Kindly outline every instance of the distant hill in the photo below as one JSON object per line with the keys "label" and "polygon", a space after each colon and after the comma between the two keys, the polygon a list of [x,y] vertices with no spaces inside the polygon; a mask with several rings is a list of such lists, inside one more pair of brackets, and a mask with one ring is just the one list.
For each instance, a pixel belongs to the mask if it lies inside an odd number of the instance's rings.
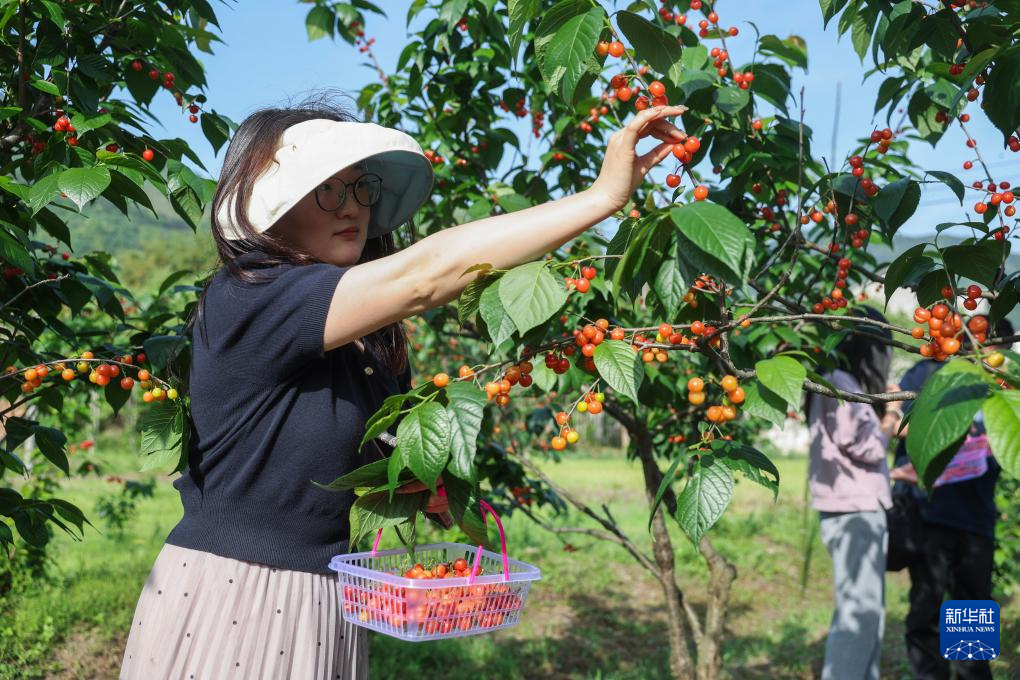
{"label": "distant hill", "polygon": [[68,221],[74,254],[80,256],[93,251],[105,251],[114,256],[119,266],[118,271],[124,284],[132,291],[141,292],[155,289],[164,278],[175,271],[183,269],[195,272],[196,276],[202,276],[216,264],[216,251],[211,235],[207,215],[196,233],[174,212],[167,199],[156,190],[147,190],[148,195],[158,216],[135,205],[129,206],[128,217],[107,201],[98,201],[86,207],[82,214],[72,216]]}

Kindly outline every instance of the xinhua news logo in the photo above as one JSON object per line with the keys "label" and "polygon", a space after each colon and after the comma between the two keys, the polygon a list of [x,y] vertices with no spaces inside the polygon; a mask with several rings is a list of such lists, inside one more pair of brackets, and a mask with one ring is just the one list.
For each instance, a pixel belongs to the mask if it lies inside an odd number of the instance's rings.
{"label": "xinhua news logo", "polygon": [[941,608],[940,633],[940,643],[942,655],[949,660],[979,660],[990,661],[998,656],[1000,649],[1000,606],[992,600],[951,600],[944,603]]}

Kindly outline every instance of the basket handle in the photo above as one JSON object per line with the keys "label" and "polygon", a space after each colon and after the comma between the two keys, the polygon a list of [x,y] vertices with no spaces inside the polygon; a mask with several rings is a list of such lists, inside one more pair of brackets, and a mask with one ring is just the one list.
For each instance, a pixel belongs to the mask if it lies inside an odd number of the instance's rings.
{"label": "basket handle", "polygon": [[[504,571],[503,578],[504,581],[509,581],[509,563],[505,532],[502,523],[500,519],[492,507],[484,500],[479,500],[483,522],[487,524],[486,512],[493,517],[499,530]],[[469,580],[469,584],[473,584],[479,569],[483,546],[479,543]]]}
{"label": "basket handle", "polygon": [[379,528],[371,550],[371,556],[374,557],[377,555],[378,548],[383,531],[383,528]]}
{"label": "basket handle", "polygon": [[[487,524],[486,512],[492,516],[496,523],[500,535],[501,549],[504,571],[504,581],[509,581],[509,573],[510,573],[505,531],[501,521],[494,509],[484,500],[479,500],[483,522]],[[480,566],[480,562],[483,546],[479,543],[469,580],[469,584],[473,584],[478,572]],[[383,531],[383,528],[379,528],[372,547],[371,556],[376,556]]]}

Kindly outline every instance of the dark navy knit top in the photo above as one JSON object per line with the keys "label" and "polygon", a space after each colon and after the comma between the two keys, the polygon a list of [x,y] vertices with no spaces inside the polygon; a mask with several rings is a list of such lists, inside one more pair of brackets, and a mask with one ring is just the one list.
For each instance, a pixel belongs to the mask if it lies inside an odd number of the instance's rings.
{"label": "dark navy knit top", "polygon": [[369,446],[358,452],[366,421],[388,395],[408,389],[409,372],[397,381],[375,357],[351,343],[325,353],[322,347],[326,317],[337,283],[347,269],[327,264],[285,265],[257,270],[266,281],[248,285],[220,270],[206,288],[202,321],[194,327],[190,390],[193,425],[187,470],[173,483],[180,493],[185,515],[168,536],[166,543],[286,569],[327,574],[330,557],[346,552],[353,492],[337,493],[316,488],[311,482],[327,483],[380,455]]}

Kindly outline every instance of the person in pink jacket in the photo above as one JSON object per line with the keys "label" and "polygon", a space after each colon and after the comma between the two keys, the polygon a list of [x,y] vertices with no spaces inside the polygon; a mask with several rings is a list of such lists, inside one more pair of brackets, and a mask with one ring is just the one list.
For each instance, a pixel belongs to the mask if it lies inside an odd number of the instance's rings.
{"label": "person in pink jacket", "polygon": [[[880,675],[880,656],[884,625],[884,576],[888,537],[885,512],[892,504],[886,451],[903,415],[898,402],[871,405],[812,394],[807,398],[807,414],[811,437],[809,475],[812,507],[820,512],[821,537],[833,561],[835,605],[826,645],[822,680],[877,680]],[[861,324],[839,344],[837,367],[822,376],[835,387],[848,392],[873,394],[899,388],[887,384],[892,348],[881,339],[892,339],[888,331],[874,326]],[[862,313],[884,323],[884,317],[876,310],[865,306]]]}

